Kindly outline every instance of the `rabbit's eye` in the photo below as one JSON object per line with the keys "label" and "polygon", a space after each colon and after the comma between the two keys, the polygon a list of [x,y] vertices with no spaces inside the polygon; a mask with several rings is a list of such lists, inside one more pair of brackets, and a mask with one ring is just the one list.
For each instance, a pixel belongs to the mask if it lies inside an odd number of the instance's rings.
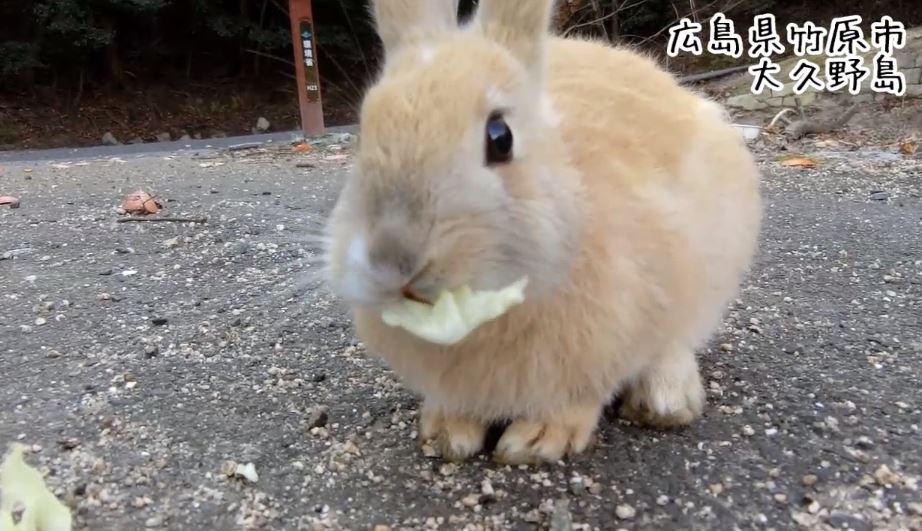
{"label": "rabbit's eye", "polygon": [[499,164],[508,162],[512,159],[513,137],[512,132],[500,113],[493,113],[489,118],[486,125],[486,160],[488,165]]}

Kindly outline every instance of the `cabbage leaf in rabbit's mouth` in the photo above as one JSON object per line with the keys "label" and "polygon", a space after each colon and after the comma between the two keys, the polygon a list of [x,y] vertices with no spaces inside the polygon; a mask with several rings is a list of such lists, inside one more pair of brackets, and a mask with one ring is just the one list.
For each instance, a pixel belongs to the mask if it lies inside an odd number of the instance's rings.
{"label": "cabbage leaf in rabbit's mouth", "polygon": [[400,327],[425,340],[442,345],[451,345],[457,343],[482,324],[500,316],[513,306],[524,302],[524,290],[528,282],[527,276],[499,290],[474,291],[467,285],[455,290],[442,292],[433,304],[407,299],[385,309],[381,315],[384,322],[391,327]]}

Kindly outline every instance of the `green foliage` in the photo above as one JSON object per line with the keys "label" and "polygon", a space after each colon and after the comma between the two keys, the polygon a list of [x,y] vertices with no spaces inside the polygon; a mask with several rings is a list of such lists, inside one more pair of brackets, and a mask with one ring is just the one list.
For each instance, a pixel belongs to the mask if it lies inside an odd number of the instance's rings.
{"label": "green foliage", "polygon": [[[241,79],[264,79],[268,73],[290,77],[294,70],[287,0],[0,0],[0,86],[22,90],[36,84],[68,89],[85,83],[101,85],[126,79],[142,84],[155,78],[166,79],[196,78],[210,80],[231,76]],[[721,8],[742,26],[757,13],[772,12],[806,18],[858,12],[867,18],[887,13],[909,26],[922,23],[922,11],[906,0],[877,0],[872,3],[856,3],[843,0],[804,0],[795,5],[777,0],[720,0],[712,3],[669,0],[570,0],[558,3],[564,15],[560,30],[577,25],[579,33],[607,33],[613,38],[657,46],[676,17],[694,13],[702,21]],[[380,54],[367,0],[313,0],[322,81],[359,86],[373,74]],[[459,0],[459,12],[464,19],[476,8],[477,0]],[[620,8],[616,17],[606,16]],[[605,25],[596,22],[602,14]]]}
{"label": "green foliage", "polygon": [[41,65],[37,59],[35,46],[32,43],[16,41],[7,41],[5,42],[0,42],[0,79],[10,77],[21,75]]}
{"label": "green foliage", "polygon": [[37,2],[34,8],[35,24],[43,29],[45,38],[56,41],[58,45],[66,43],[71,47],[92,49],[101,47],[107,44],[112,37],[112,33],[93,25],[93,13],[87,3],[79,0],[47,0]]}

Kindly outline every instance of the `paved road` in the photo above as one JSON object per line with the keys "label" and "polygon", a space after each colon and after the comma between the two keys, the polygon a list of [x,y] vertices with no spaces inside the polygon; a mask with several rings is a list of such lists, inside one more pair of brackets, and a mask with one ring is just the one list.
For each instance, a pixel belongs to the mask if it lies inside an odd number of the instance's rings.
{"label": "paved road", "polygon": [[[0,444],[16,440],[35,448],[28,459],[48,473],[52,488],[75,507],[80,530],[165,529],[433,529],[922,529],[920,431],[922,423],[922,166],[918,159],[830,158],[811,170],[787,169],[765,161],[766,225],[758,263],[710,349],[700,354],[710,398],[705,418],[686,430],[660,434],[608,417],[594,452],[556,467],[507,468],[482,459],[457,467],[420,455],[412,441],[418,401],[354,341],[347,317],[309,273],[316,260],[316,235],[350,161],[334,152],[295,156],[247,151],[205,158],[189,153],[85,161],[85,165],[38,162],[5,162],[0,177],[4,192],[22,196],[22,208],[0,210],[0,306]],[[171,216],[209,216],[206,224],[114,223],[119,197],[141,186],[157,194]],[[255,464],[257,482],[227,476],[228,461]]]}
{"label": "paved road", "polygon": [[[247,144],[260,144],[287,143],[304,137],[303,131],[290,131],[218,138],[182,140],[163,142],[153,142],[137,144],[124,144],[112,146],[97,146],[78,148],[65,148],[13,151],[0,151],[0,163],[46,161],[65,161],[84,160],[102,157],[148,156],[181,152],[193,152],[205,150],[220,149]],[[334,134],[347,132],[354,133],[357,126],[333,126],[325,128],[325,134]]]}

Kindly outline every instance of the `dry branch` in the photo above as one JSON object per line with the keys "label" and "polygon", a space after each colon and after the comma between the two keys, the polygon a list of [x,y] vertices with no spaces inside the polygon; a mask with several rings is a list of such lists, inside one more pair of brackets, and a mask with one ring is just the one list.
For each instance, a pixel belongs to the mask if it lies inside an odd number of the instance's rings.
{"label": "dry branch", "polygon": [[718,70],[706,72],[679,77],[679,82],[685,84],[714,79],[747,70],[749,66],[740,66],[730,67]]}
{"label": "dry branch", "polygon": [[785,129],[786,135],[793,139],[799,139],[807,135],[812,134],[830,133],[843,127],[858,112],[858,104],[853,104],[849,108],[842,112],[832,116],[811,119],[807,118],[803,118],[793,122]]}
{"label": "dry branch", "polygon": [[134,222],[174,222],[183,223],[187,222],[203,224],[207,222],[207,218],[191,218],[169,217],[153,217],[149,218],[137,217],[130,217],[126,218],[120,218],[115,221],[119,223]]}

